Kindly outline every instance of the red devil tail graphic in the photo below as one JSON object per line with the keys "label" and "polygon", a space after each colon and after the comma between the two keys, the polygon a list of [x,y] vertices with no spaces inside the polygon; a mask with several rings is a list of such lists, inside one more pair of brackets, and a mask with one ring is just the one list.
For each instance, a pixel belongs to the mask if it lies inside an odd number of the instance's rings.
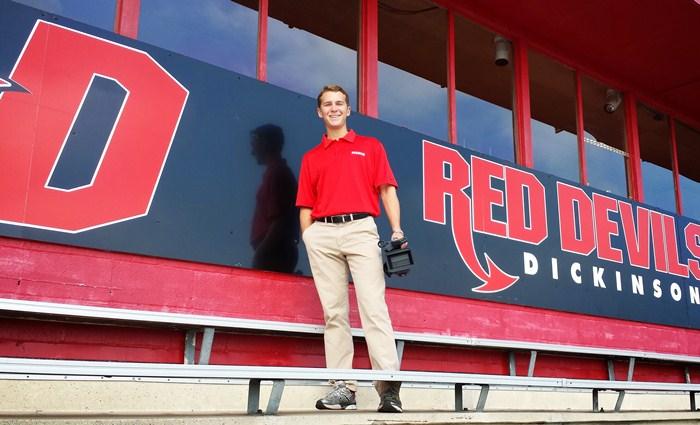
{"label": "red devil tail graphic", "polygon": [[430,142],[424,140],[423,144],[424,170],[424,220],[446,225],[446,198],[451,199],[451,223],[453,236],[461,258],[470,271],[483,283],[471,290],[480,293],[495,293],[506,289],[516,283],[519,278],[506,273],[495,264],[486,253],[486,268],[482,267],[476,253],[473,237],[473,227],[474,219],[472,201],[463,190],[470,186],[470,166],[456,150]]}
{"label": "red devil tail graphic", "polygon": [[472,289],[472,291],[482,293],[492,293],[504,290],[516,283],[520,278],[506,273],[497,265],[492,261],[488,254],[484,253],[486,260],[486,271],[481,265],[478,259],[474,245],[472,228],[473,218],[471,200],[462,192],[462,196],[454,196],[452,200],[452,231],[454,239],[461,257],[463,261],[469,269],[483,284]]}

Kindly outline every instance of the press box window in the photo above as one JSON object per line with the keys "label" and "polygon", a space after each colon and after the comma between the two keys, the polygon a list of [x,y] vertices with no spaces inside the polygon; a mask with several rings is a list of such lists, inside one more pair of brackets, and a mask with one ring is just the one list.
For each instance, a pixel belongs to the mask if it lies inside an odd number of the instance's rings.
{"label": "press box window", "polygon": [[201,0],[194,2],[183,0],[141,0],[141,6],[138,39],[175,52],[236,72],[252,77],[256,75],[258,0]]}
{"label": "press box window", "polygon": [[679,168],[679,178],[683,215],[700,221],[700,168],[697,163],[700,156],[700,131],[677,121],[676,120],[675,125],[676,130],[677,152]]}
{"label": "press box window", "polygon": [[448,124],[447,114],[446,63],[446,30],[447,16],[446,11],[427,1],[421,0],[383,0],[379,2],[378,42],[379,58],[378,83],[379,89],[378,106],[380,119],[396,124],[441,140],[446,141]]}
{"label": "press box window", "polygon": [[68,18],[106,30],[113,31],[115,18],[116,4],[116,0],[93,0],[89,1],[67,0],[14,0],[18,3],[33,7],[50,13]]}
{"label": "press box window", "polygon": [[638,127],[644,197],[644,203],[661,208],[670,212],[676,211],[671,157],[670,134],[667,116],[641,103],[637,103],[637,111]]}
{"label": "press box window", "polygon": [[584,133],[587,173],[590,186],[611,193],[626,197],[628,193],[626,168],[628,155],[626,149],[624,107],[622,94],[618,90],[606,86],[590,78],[583,76],[581,80],[583,101]]}
{"label": "press box window", "polygon": [[315,98],[323,86],[330,84],[339,84],[349,93],[352,108],[356,110],[357,100],[357,52],[359,5],[358,0],[269,0],[267,69],[269,82],[302,94]]}
{"label": "press box window", "polygon": [[579,166],[577,132],[576,115],[576,84],[574,72],[562,65],[534,51],[530,51],[528,59],[530,80],[530,95],[532,122],[532,136],[534,167],[539,170],[574,181],[579,181]]}
{"label": "press box window", "polygon": [[[455,36],[457,139],[458,144],[467,148],[509,161],[515,161],[513,123],[513,78],[512,47],[510,41],[503,39],[496,39],[498,35],[456,15],[455,20]],[[496,62],[496,52],[497,46],[508,60]]]}

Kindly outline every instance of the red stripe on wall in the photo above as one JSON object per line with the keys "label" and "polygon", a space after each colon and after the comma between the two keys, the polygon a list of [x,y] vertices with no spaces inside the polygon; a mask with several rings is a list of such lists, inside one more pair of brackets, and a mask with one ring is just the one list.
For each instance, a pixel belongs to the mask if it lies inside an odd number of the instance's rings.
{"label": "red stripe on wall", "polygon": [[581,76],[580,72],[576,70],[575,77],[576,103],[577,142],[579,173],[579,183],[584,186],[588,186],[585,138],[585,131],[583,105],[583,100]]}
{"label": "red stripe on wall", "polygon": [[456,69],[455,50],[455,33],[454,14],[448,10],[447,17],[447,82],[448,104],[448,141],[453,144],[458,143],[457,122],[456,99]]}
{"label": "red stripe on wall", "polygon": [[377,118],[378,114],[378,4],[377,0],[361,0],[360,7],[359,49],[358,53],[359,57],[358,66],[358,92],[359,94],[358,105],[359,112],[368,116]]}
{"label": "red stripe on wall", "polygon": [[140,0],[117,0],[116,7],[114,27],[114,32],[135,39],[138,37],[140,9]]}
{"label": "red stripe on wall", "polygon": [[258,9],[258,22],[257,45],[257,51],[256,70],[257,78],[262,81],[267,81],[267,47],[268,25],[268,0],[259,0]]}
{"label": "red stripe on wall", "polygon": [[642,177],[638,123],[636,105],[636,97],[631,93],[624,93],[623,101],[625,116],[625,130],[627,153],[628,153],[627,162],[627,173],[629,197],[638,202],[644,202],[643,178]]}
{"label": "red stripe on wall", "polygon": [[534,166],[532,147],[531,122],[530,97],[529,84],[528,46],[524,40],[521,39],[513,41],[514,77],[514,109],[516,140],[516,162],[521,165],[530,168]]}

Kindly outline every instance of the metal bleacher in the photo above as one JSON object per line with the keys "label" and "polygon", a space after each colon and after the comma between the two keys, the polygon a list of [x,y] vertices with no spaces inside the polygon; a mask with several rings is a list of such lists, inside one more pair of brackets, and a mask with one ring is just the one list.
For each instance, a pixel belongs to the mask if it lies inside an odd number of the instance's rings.
{"label": "metal bleacher", "polygon": [[[123,309],[8,299],[0,299],[0,314],[37,318],[63,318],[73,320],[130,323],[158,326],[173,326],[186,331],[183,364],[53,360],[17,358],[0,358],[0,379],[13,379],[99,377],[149,378],[175,378],[196,381],[203,379],[248,379],[248,414],[258,413],[260,401],[260,385],[262,381],[271,381],[273,385],[265,414],[274,414],[278,411],[286,380],[314,381],[332,379],[352,379],[360,381],[380,380],[449,385],[454,387],[455,411],[463,411],[463,388],[468,385],[481,387],[476,409],[483,412],[490,387],[531,387],[592,390],[592,411],[599,412],[598,397],[600,391],[614,391],[618,393],[615,411],[620,411],[627,391],[662,391],[687,392],[690,397],[690,410],[696,411],[696,393],[700,391],[700,384],[693,384],[688,366],[700,363],[700,357],[650,352],[478,338],[421,333],[395,332],[400,359],[406,344],[425,343],[440,345],[502,349],[509,352],[509,375],[405,371],[339,370],[316,368],[208,365],[216,331],[239,330],[260,331],[284,334],[323,334],[323,326],[317,325],[164,312]],[[536,377],[534,373],[539,352],[587,355],[608,359],[608,380],[599,380]],[[635,364],[638,358],[685,364],[685,383],[644,382],[633,380]],[[515,353],[525,351],[530,353],[527,376],[516,376]],[[629,359],[626,380],[615,379],[613,359]],[[197,332],[203,332],[199,358],[195,360]],[[362,329],[353,329],[353,336],[363,337]]]}

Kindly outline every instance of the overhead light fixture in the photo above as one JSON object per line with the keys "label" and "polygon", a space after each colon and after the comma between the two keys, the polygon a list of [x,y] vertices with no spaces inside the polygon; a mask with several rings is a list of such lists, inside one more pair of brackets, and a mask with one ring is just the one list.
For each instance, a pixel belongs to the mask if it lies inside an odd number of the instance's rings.
{"label": "overhead light fixture", "polygon": [[614,89],[607,89],[606,94],[604,108],[605,112],[610,113],[614,113],[619,107],[622,102],[622,96],[620,92]]}
{"label": "overhead light fixture", "polygon": [[511,45],[510,41],[500,35],[496,35],[494,39],[495,49],[495,54],[494,61],[495,65],[500,66],[506,66],[510,63],[510,59]]}

